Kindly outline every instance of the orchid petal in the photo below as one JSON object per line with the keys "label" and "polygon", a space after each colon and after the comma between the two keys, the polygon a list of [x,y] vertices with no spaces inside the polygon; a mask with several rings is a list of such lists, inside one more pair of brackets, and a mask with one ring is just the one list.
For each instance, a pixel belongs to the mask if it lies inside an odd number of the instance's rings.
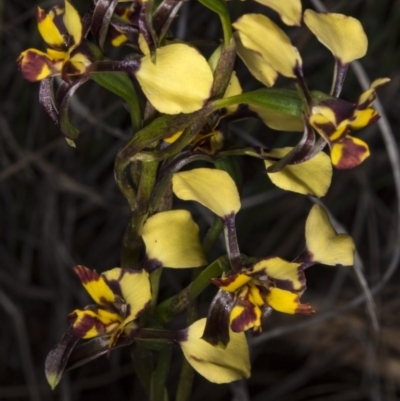
{"label": "orchid petal", "polygon": [[354,264],[354,258],[355,246],[351,237],[346,234],[337,234],[330,222],[328,214],[320,205],[314,205],[310,212],[306,222],[305,232],[307,249],[310,254],[311,261],[333,266],[338,265],[350,266]]}
{"label": "orchid petal", "polygon": [[173,175],[173,191],[178,198],[185,200],[193,200],[198,202],[212,211],[217,215],[221,217],[227,216],[233,213],[237,213],[240,208],[240,200],[238,191],[235,183],[228,173],[222,170],[205,168],[199,168],[188,171],[180,172]]}
{"label": "orchid petal", "polygon": [[193,220],[191,214],[185,210],[173,210],[159,213],[152,216],[145,223],[143,229],[142,236],[146,246],[146,254],[149,259],[157,259],[164,267],[177,268],[183,268],[205,266],[207,263],[205,255],[199,239],[199,227]]}
{"label": "orchid petal", "polygon": [[180,344],[185,357],[192,367],[209,381],[215,383],[227,383],[244,378],[250,377],[250,364],[247,341],[244,333],[238,333],[230,332],[231,339],[226,349],[216,348],[205,341],[201,339],[206,323],[206,319],[201,319],[192,324],[187,330],[187,339]]}
{"label": "orchid petal", "polygon": [[[332,173],[332,168],[329,156],[321,152],[311,159],[299,164],[287,165],[279,172],[267,173],[273,184],[282,189],[302,194],[320,197],[324,196],[327,192],[331,183]],[[269,156],[282,158],[293,148],[278,148],[266,154]],[[265,165],[267,168],[275,163],[265,159]]]}
{"label": "orchid petal", "polygon": [[330,13],[319,13],[308,8],[304,13],[304,22],[322,44],[327,47],[342,64],[347,64],[355,60],[363,57],[366,53],[368,45],[368,40],[361,24],[357,19],[342,14]]}
{"label": "orchid petal", "polygon": [[154,64],[150,54],[145,55],[141,60],[141,65],[139,70],[135,74],[147,98],[159,112],[168,114],[189,113],[196,111],[202,108],[205,102],[210,97],[213,80],[213,74],[206,60],[196,49],[184,44],[172,44],[156,50],[156,63]]}

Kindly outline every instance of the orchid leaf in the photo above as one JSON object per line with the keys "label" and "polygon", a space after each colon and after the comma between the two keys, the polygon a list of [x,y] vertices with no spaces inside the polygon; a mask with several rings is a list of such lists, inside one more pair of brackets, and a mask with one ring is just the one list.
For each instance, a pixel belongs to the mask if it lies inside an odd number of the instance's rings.
{"label": "orchid leaf", "polygon": [[139,130],[141,123],[141,117],[140,108],[136,94],[134,86],[131,80],[125,73],[121,72],[102,72],[100,73],[96,73],[91,75],[91,79],[106,89],[120,97],[127,103],[131,117],[133,127],[135,131]]}

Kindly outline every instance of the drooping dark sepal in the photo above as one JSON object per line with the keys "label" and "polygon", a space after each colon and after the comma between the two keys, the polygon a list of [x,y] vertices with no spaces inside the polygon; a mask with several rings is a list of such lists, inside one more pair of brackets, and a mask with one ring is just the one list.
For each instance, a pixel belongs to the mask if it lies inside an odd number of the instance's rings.
{"label": "drooping dark sepal", "polygon": [[45,79],[40,82],[39,97],[39,102],[42,107],[46,113],[57,127],[59,123],[58,111],[55,105],[53,86],[53,82],[54,78],[50,77]]}
{"label": "drooping dark sepal", "polygon": [[229,328],[230,324],[230,315],[234,302],[234,294],[219,289],[211,304],[208,313],[206,325],[202,339],[214,346],[225,349],[230,340]]}
{"label": "drooping dark sepal", "polygon": [[56,387],[60,380],[67,364],[71,353],[74,349],[79,339],[79,338],[73,335],[73,330],[72,325],[68,330],[63,336],[61,340],[49,353],[45,361],[45,374],[48,382],[52,389]]}

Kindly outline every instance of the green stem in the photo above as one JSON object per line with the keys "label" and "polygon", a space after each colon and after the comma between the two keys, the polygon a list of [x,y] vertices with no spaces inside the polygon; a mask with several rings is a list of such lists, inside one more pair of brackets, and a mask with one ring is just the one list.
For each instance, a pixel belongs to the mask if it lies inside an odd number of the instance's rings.
{"label": "green stem", "polygon": [[224,256],[217,259],[201,272],[195,280],[187,287],[177,294],[158,305],[156,313],[156,317],[159,323],[164,324],[168,322],[172,317],[186,309],[197,296],[206,288],[210,285],[212,278],[219,277],[229,264],[228,258]]}
{"label": "green stem", "polygon": [[151,351],[138,341],[133,352],[133,364],[135,372],[146,393],[147,397],[151,396],[150,395],[151,383],[153,371],[153,365]]}
{"label": "green stem", "polygon": [[216,218],[213,224],[207,232],[203,240],[202,247],[203,245],[204,253],[207,255],[211,250],[218,238],[223,229],[223,225],[222,221],[219,217],[217,218]]}
{"label": "green stem", "polygon": [[168,374],[170,369],[170,365],[172,354],[172,346],[167,346],[162,350],[160,351],[158,357],[157,366],[153,374],[152,378],[150,398],[150,401],[164,401],[168,400],[168,395],[165,386]]}
{"label": "green stem", "polygon": [[152,315],[154,314],[157,304],[159,289],[160,285],[160,281],[162,273],[162,268],[158,268],[150,274],[150,280],[152,292],[152,297],[150,303],[149,310],[149,314]]}

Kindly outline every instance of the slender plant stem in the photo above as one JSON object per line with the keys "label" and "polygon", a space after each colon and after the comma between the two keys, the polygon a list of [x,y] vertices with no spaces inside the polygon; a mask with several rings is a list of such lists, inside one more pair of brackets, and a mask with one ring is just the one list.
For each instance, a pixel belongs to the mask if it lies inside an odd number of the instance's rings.
{"label": "slender plant stem", "polygon": [[172,354],[172,348],[170,345],[166,345],[164,349],[159,352],[159,354],[156,368],[153,374],[152,379],[151,389],[150,396],[150,401],[164,401],[168,400],[168,397],[165,386],[168,374],[170,369],[170,365]]}

